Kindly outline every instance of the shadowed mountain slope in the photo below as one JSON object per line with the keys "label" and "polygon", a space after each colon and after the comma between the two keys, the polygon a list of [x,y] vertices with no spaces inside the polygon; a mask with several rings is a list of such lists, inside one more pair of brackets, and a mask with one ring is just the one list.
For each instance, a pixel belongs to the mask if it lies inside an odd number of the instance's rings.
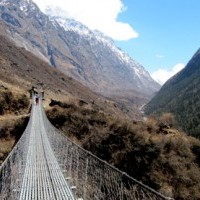
{"label": "shadowed mountain slope", "polygon": [[170,112],[174,114],[179,125],[187,132],[198,137],[200,132],[200,125],[199,127],[200,121],[200,48],[188,63],[184,69],[174,76],[168,81],[164,85],[154,98],[148,103],[145,110],[147,114],[167,112]]}

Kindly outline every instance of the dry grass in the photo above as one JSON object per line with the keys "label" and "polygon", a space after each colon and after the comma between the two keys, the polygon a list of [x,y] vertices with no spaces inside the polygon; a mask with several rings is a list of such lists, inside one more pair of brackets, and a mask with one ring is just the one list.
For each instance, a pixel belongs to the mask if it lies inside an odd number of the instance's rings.
{"label": "dry grass", "polygon": [[15,142],[14,138],[11,138],[7,139],[0,139],[0,166],[5,159],[9,153],[12,149],[12,148],[15,143]]}
{"label": "dry grass", "polygon": [[0,87],[0,115],[9,114],[7,113],[15,114],[19,114],[26,113],[29,108],[30,102],[29,97],[23,93],[23,92],[18,89],[15,89],[7,84],[1,84]]}
{"label": "dry grass", "polygon": [[13,146],[20,137],[24,130],[26,126],[28,120],[28,116],[24,114],[28,112],[30,103],[28,98],[24,93],[24,91],[23,91],[18,88],[12,86],[1,81],[0,90],[0,111],[1,116],[0,117],[0,164],[3,161],[11,150]]}
{"label": "dry grass", "polygon": [[67,136],[71,137],[85,148],[98,156],[138,179],[166,195],[173,197],[176,199],[186,199],[188,200],[199,199],[200,183],[200,141],[181,132],[173,128],[174,121],[172,116],[167,114],[162,116],[160,119],[151,118],[144,122],[131,121],[126,119],[122,119],[105,113],[94,105],[80,106],[76,103],[76,104],[65,102],[68,106],[64,108],[61,106],[54,106],[53,109],[48,111],[48,116],[53,124],[65,132]]}
{"label": "dry grass", "polygon": [[25,115],[21,116],[17,116],[9,115],[9,117],[7,116],[1,117],[0,122],[0,163],[3,161],[12,149],[13,145],[18,141],[26,127],[28,120],[29,117]]}

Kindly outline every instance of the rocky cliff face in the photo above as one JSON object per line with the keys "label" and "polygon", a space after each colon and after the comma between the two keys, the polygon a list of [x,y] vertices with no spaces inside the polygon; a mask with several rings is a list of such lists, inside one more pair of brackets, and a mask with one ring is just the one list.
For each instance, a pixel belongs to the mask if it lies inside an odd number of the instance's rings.
{"label": "rocky cliff face", "polygon": [[70,19],[66,19],[52,16],[53,11],[51,9],[47,10],[47,13],[50,17],[41,12],[37,6],[30,0],[0,0],[0,13],[1,19],[7,26],[7,34],[20,46],[24,47],[66,74],[78,80],[95,91],[108,96],[117,95],[121,95],[128,94],[132,99],[141,95],[141,100],[151,95],[161,87],[152,79],[147,71],[138,63],[131,58],[125,53],[116,47],[111,39],[96,31],[92,31],[80,23]]}

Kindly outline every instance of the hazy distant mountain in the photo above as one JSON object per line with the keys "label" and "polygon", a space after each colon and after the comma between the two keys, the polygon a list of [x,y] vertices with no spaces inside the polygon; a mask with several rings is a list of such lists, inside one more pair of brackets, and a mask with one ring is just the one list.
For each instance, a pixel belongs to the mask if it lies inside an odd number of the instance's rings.
{"label": "hazy distant mountain", "polygon": [[200,125],[199,127],[200,121],[200,48],[192,58],[183,70],[181,71],[169,80],[163,86],[156,96],[149,102],[146,108],[146,111],[148,114],[153,113],[171,112],[175,115],[179,125],[183,127],[185,131],[196,135],[200,135]]}
{"label": "hazy distant mountain", "polygon": [[[129,91],[134,94],[137,93],[142,93],[144,97],[151,95],[161,87],[152,79],[147,71],[138,63],[132,59],[125,53],[116,47],[111,39],[96,31],[91,31],[85,26],[73,20],[55,17],[49,17],[41,12],[37,6],[30,0],[0,0],[0,12],[1,18],[8,26],[7,32],[14,41],[20,45],[31,51],[62,71],[80,81],[94,90],[107,95],[114,94],[120,94],[120,92]],[[51,16],[54,11],[49,8],[47,12]]]}

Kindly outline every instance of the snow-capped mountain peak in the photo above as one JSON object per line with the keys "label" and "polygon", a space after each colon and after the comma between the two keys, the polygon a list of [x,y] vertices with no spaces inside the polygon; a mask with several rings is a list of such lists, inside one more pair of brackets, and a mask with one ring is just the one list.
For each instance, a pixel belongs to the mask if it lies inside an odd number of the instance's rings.
{"label": "snow-capped mountain peak", "polygon": [[4,0],[0,2],[1,6],[0,11],[1,20],[5,22],[8,27],[9,25],[10,37],[17,43],[36,54],[46,58],[52,66],[56,67],[66,74],[71,76],[97,92],[110,95],[116,92],[118,94],[125,91],[136,91],[146,95],[150,95],[158,89],[159,89],[159,85],[152,79],[147,71],[137,62],[131,58],[128,54],[124,52],[116,46],[113,40],[97,30],[91,30],[86,26],[72,19],[66,18],[61,9],[53,9],[49,7],[45,10],[46,14],[40,11],[36,4],[35,4],[30,0]]}
{"label": "snow-capped mountain peak", "polygon": [[39,9],[35,3],[31,0],[14,0],[16,1],[12,0],[0,0],[0,5],[5,6],[13,6],[17,5],[22,12],[26,15],[27,15],[35,11],[37,11],[35,12],[39,11]]}
{"label": "snow-capped mountain peak", "polygon": [[126,53],[117,47],[112,39],[101,32],[97,30],[92,30],[88,28],[88,27],[77,21],[73,19],[67,18],[65,16],[64,11],[63,11],[59,8],[55,8],[55,9],[48,7],[45,11],[45,12],[50,18],[53,22],[54,20],[57,22],[67,31],[73,31],[88,39],[89,40],[95,40],[100,43],[106,46],[112,50],[113,54],[120,58],[120,61],[125,64],[130,64],[132,70],[134,74],[138,76],[139,79],[141,76],[145,76],[146,78],[150,80],[151,79],[149,74],[139,63],[134,60]]}

